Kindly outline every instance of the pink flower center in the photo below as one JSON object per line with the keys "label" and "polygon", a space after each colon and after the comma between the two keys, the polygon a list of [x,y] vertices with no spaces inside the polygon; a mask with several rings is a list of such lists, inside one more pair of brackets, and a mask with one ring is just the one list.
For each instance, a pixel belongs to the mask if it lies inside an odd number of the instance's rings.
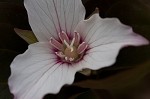
{"label": "pink flower center", "polygon": [[61,41],[62,42],[60,42],[55,39],[51,37],[50,42],[50,43],[54,48],[58,50],[58,51],[55,52],[56,55],[64,62],[68,62],[70,63],[78,61],[83,57],[83,55],[85,52],[88,46],[85,42],[81,42],[80,44],[80,34],[76,32],[74,34],[73,38],[71,39],[70,40],[68,36],[63,30],[60,34],[59,32],[59,37]]}

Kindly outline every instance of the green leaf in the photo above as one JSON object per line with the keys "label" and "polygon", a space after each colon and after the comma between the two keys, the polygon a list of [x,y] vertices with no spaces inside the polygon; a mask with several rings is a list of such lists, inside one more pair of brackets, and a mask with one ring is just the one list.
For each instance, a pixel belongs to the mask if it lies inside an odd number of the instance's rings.
{"label": "green leaf", "polygon": [[35,43],[38,42],[38,41],[33,32],[28,30],[24,30],[16,28],[14,29],[17,34],[29,44]]}
{"label": "green leaf", "polygon": [[80,71],[79,72],[84,75],[89,76],[91,75],[91,70],[89,69],[82,69],[84,70]]}

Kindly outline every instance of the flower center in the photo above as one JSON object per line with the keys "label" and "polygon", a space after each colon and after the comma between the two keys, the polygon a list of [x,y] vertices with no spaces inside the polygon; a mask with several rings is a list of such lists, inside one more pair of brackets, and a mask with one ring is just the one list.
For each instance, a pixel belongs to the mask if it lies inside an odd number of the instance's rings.
{"label": "flower center", "polygon": [[86,50],[88,46],[85,42],[81,42],[80,44],[80,37],[79,33],[75,32],[73,37],[72,40],[70,40],[67,34],[63,31],[60,33],[59,32],[59,37],[61,41],[62,42],[58,42],[56,39],[52,38],[50,39],[50,43],[53,47],[57,49],[57,50],[59,50],[54,53],[61,59],[61,61],[65,62],[69,62],[70,63],[75,62],[82,58],[84,53],[85,53]]}
{"label": "flower center", "polygon": [[72,60],[72,61],[77,59],[79,55],[77,52],[77,48],[73,46],[72,49],[68,48],[65,49],[64,54],[66,56],[66,60],[70,60],[68,59]]}

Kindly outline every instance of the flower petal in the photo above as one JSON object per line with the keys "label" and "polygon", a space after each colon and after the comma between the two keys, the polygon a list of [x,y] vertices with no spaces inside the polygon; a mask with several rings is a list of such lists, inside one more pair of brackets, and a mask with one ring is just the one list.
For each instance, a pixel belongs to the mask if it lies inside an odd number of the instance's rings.
{"label": "flower petal", "polygon": [[101,19],[98,14],[94,14],[90,19],[80,22],[76,28],[76,30],[81,36],[84,42],[87,42],[85,43],[89,44],[89,49],[84,57],[83,62],[85,68],[96,69],[98,69],[107,66],[112,65],[115,61],[119,51],[122,47],[130,45],[136,46],[145,45],[149,43],[145,38],[133,32],[131,27],[121,24],[119,20],[115,18],[109,18]]}
{"label": "flower petal", "polygon": [[72,33],[74,30],[79,21],[83,20],[85,15],[85,9],[83,5],[82,4],[81,0],[24,0],[25,8],[26,8],[28,13],[29,21],[30,24],[32,29],[39,41],[47,41],[53,36],[54,38],[58,38],[58,33],[63,31],[67,33]]}
{"label": "flower petal", "polygon": [[11,75],[9,79],[9,86],[11,91],[14,95],[14,98],[17,99],[42,99],[43,96],[48,93],[57,93],[59,92],[61,87],[66,84],[70,84],[73,82],[76,69],[74,69],[66,64],[58,63],[56,59],[56,55],[54,54],[49,46],[49,43],[37,43],[30,45],[27,51],[23,54],[17,56],[14,60],[11,65]]}

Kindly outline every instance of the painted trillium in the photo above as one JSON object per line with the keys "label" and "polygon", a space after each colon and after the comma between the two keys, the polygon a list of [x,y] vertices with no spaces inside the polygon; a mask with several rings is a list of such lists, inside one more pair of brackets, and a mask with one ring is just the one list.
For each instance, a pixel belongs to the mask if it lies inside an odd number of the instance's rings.
{"label": "painted trillium", "polygon": [[39,42],[29,45],[29,47],[25,53],[17,56],[14,60],[11,65],[11,75],[9,79],[9,84],[10,90],[14,95],[14,99],[41,99],[45,94],[50,93],[54,94],[58,93],[63,85],[68,84],[72,84],[74,80],[75,73],[83,69],[87,68],[95,70],[108,66],[112,65],[115,61],[119,51],[122,47],[130,45],[137,46],[149,44],[147,40],[141,36],[133,32],[131,27],[121,24],[119,20],[115,18],[107,18],[103,19],[97,14],[92,15],[88,20],[84,20],[85,14],[85,9],[82,4],[81,0],[24,0],[25,7],[27,10],[30,24],[33,31]]}

